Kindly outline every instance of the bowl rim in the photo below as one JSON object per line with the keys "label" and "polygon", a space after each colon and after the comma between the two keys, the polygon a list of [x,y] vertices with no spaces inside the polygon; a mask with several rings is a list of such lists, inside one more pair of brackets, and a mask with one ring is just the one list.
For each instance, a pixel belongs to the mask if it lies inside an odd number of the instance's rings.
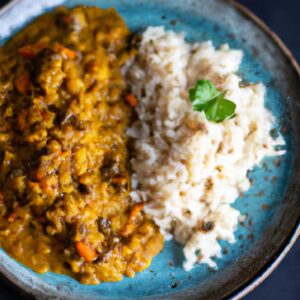
{"label": "bowl rim", "polygon": [[[276,269],[289,252],[297,240],[300,235],[300,215],[295,225],[291,230],[289,237],[285,240],[284,244],[266,264],[260,269],[258,273],[240,287],[226,296],[228,299],[239,300],[243,298],[251,292],[270,276],[272,272]],[[300,81],[300,66],[297,60],[290,50],[279,36],[259,17],[250,9],[236,0],[221,0],[236,9],[238,13],[244,16],[260,29],[272,40],[287,59]],[[15,289],[18,294],[26,299],[32,295],[10,280],[2,273],[0,275],[0,280],[4,281]],[[7,0],[9,1],[0,8],[0,18],[8,10],[19,3],[21,0]]]}
{"label": "bowl rim", "polygon": [[[232,292],[228,297],[235,300],[239,300],[243,298],[251,292],[257,287],[266,279],[270,276],[272,272],[276,269],[289,252],[297,240],[300,235],[300,215],[296,224],[293,229],[292,227],[291,233],[283,245],[263,268],[251,279],[235,291]],[[283,53],[287,60],[291,65],[300,80],[300,66],[297,60],[290,50],[283,41],[264,21],[248,8],[244,5],[240,3],[235,0],[223,0],[233,6],[238,12],[251,21],[259,28],[278,46],[279,50]]]}

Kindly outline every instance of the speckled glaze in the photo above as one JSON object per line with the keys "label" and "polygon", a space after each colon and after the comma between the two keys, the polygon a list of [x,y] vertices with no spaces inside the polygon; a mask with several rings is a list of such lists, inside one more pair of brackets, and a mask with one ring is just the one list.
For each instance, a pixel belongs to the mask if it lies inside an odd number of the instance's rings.
{"label": "speckled glaze", "polygon": [[183,258],[181,247],[172,242],[166,243],[164,251],[155,258],[150,268],[133,279],[126,278],[120,283],[104,283],[97,286],[85,286],[66,276],[49,273],[39,275],[21,265],[0,250],[0,270],[3,275],[24,292],[39,299],[165,299],[218,299],[227,297],[240,298],[257,285],[272,271],[287,252],[299,234],[300,202],[299,198],[300,188],[299,144],[300,130],[300,84],[299,68],[285,47],[259,20],[245,9],[231,1],[219,0],[172,0],[108,0],[53,0],[16,0],[1,12],[0,42],[3,43],[37,15],[61,3],[70,7],[82,4],[103,7],[115,7],[124,18],[133,32],[140,32],[148,26],[163,25],[170,29],[185,32],[187,40],[194,41],[212,40],[216,46],[226,42],[233,48],[243,48],[245,55],[240,71],[245,80],[253,82],[263,82],[267,87],[266,105],[276,117],[275,133],[281,131],[286,141],[286,154],[279,158],[268,158],[249,174],[253,182],[253,187],[234,204],[246,217],[236,232],[236,244],[222,242],[224,257],[217,259],[218,271],[213,270],[204,265],[196,267],[190,272],[184,272],[182,265]]}

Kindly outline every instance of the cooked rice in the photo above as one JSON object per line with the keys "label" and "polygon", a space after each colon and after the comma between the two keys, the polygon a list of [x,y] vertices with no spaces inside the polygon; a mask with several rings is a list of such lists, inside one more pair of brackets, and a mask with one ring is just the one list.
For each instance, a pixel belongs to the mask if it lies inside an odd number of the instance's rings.
{"label": "cooked rice", "polygon": [[[285,144],[281,137],[274,141],[270,135],[274,119],[271,114],[264,106],[265,87],[262,83],[240,87],[241,78],[237,74],[243,55],[241,50],[230,50],[227,44],[216,50],[211,41],[193,45],[185,42],[184,35],[165,31],[163,27],[149,27],[143,35],[137,58],[129,68],[127,77],[133,93],[138,99],[137,113],[138,119],[128,131],[128,135],[134,138],[134,158],[132,159],[134,191],[131,196],[137,201],[146,201],[145,211],[153,217],[167,240],[173,238],[184,246],[185,263],[184,268],[189,271],[196,262],[216,266],[213,258],[221,256],[221,249],[218,240],[225,240],[231,243],[235,242],[234,232],[237,228],[240,212],[231,206],[241,193],[251,188],[247,172],[260,163],[263,157],[282,154],[274,150],[274,146]],[[203,113],[193,111],[192,106],[188,98],[188,90],[200,79],[209,79],[222,91],[227,90],[226,97],[237,104],[236,118],[218,124],[207,121]]]}

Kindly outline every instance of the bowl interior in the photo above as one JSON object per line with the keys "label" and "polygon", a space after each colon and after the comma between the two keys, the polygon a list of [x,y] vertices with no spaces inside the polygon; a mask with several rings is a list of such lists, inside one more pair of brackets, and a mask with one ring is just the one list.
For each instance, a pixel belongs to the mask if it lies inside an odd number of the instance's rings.
{"label": "bowl interior", "polygon": [[[235,234],[237,243],[232,244],[222,241],[223,257],[217,260],[218,268],[217,272],[204,265],[198,266],[189,272],[185,272],[182,267],[183,257],[181,247],[172,242],[166,243],[164,250],[154,259],[150,268],[131,279],[127,278],[117,283],[104,283],[97,286],[85,286],[66,276],[50,273],[39,275],[19,264],[1,250],[0,259],[3,273],[20,287],[30,292],[34,289],[36,295],[49,295],[75,299],[91,299],[138,298],[159,296],[178,298],[185,294],[185,299],[196,297],[208,299],[223,297],[251,279],[268,261],[283,244],[289,235],[299,216],[299,209],[296,205],[298,201],[292,194],[298,189],[299,184],[293,179],[298,169],[295,164],[298,146],[297,126],[294,115],[299,108],[291,108],[293,100],[300,96],[296,75],[275,43],[251,22],[244,17],[225,1],[175,1],[171,3],[167,1],[115,0],[87,0],[83,4],[104,7],[115,7],[125,20],[132,32],[139,32],[149,26],[157,26],[162,25],[179,32],[185,32],[187,40],[192,42],[210,40],[217,46],[227,42],[232,48],[240,48],[244,50],[244,57],[240,72],[244,79],[251,82],[263,82],[267,87],[265,105],[276,117],[274,133],[282,132],[286,143],[286,154],[280,157],[266,158],[261,165],[252,170],[249,175],[253,182],[251,189],[233,205],[245,215],[245,221],[241,222]],[[18,4],[5,12],[1,17],[3,23],[7,23],[0,31],[2,44],[13,34],[33,19],[33,17],[63,1],[56,0],[52,2],[41,0],[36,4],[21,0]],[[72,7],[83,3],[79,0],[66,0],[63,5]],[[11,274],[12,269],[18,269],[18,274]],[[22,16],[16,16],[22,10]],[[283,82],[284,77],[289,81]],[[274,59],[280,61],[275,64]]]}

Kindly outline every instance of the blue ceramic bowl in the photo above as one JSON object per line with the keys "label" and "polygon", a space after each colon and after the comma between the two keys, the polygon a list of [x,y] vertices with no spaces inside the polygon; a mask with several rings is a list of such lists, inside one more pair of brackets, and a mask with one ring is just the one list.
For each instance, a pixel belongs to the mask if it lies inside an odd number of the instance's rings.
{"label": "blue ceramic bowl", "polygon": [[84,286],[67,276],[50,273],[39,275],[18,263],[0,249],[0,270],[3,275],[23,291],[39,299],[59,298],[67,299],[217,299],[230,296],[239,298],[260,283],[275,267],[293,244],[299,232],[300,201],[298,197],[300,185],[299,178],[299,160],[300,110],[300,84],[299,69],[289,52],[276,36],[260,21],[243,7],[230,1],[220,0],[184,0],[154,0],[150,1],[144,0],[41,0],[37,1],[27,0],[16,0],[2,10],[0,17],[1,23],[0,32],[2,44],[39,14],[52,9],[55,5],[62,4],[71,7],[82,4],[103,7],[115,7],[124,18],[133,32],[140,31],[151,25],[163,25],[170,29],[185,32],[188,41],[212,40],[216,46],[225,42],[234,48],[244,49],[245,55],[240,71],[245,80],[253,82],[263,82],[267,87],[266,105],[276,117],[275,131],[283,133],[286,143],[286,154],[281,157],[265,159],[262,164],[249,174],[253,182],[252,188],[233,205],[247,216],[245,221],[239,225],[236,235],[237,242],[233,245],[222,241],[223,257],[217,260],[219,269],[215,272],[204,265],[196,267],[190,272],[185,272],[182,267],[183,258],[181,248],[173,242],[166,243],[163,252],[156,257],[149,269],[139,274],[133,279],[125,278],[119,283],[104,283],[97,286]]}

